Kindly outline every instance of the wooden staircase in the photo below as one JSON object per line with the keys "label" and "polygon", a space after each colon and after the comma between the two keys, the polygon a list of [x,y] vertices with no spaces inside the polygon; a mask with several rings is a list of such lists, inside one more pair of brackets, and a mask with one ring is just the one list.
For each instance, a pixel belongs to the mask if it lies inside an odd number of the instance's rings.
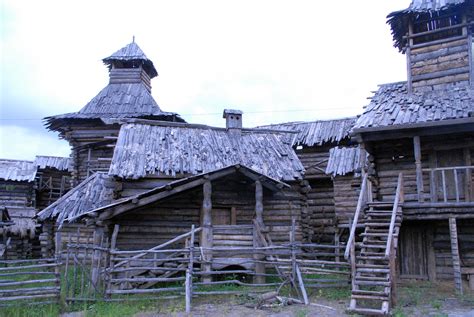
{"label": "wooden staircase", "polygon": [[[358,207],[358,211],[365,210],[365,214],[360,221],[358,216],[353,223],[354,230],[351,230],[352,235],[349,239],[348,247],[352,266],[352,291],[349,311],[365,315],[389,315],[395,296],[396,280],[396,273],[395,264],[399,233],[403,215],[402,211],[403,195],[403,177],[400,173],[394,202],[372,202],[358,199],[363,206]],[[359,222],[363,224],[364,230],[356,241],[355,228]]]}

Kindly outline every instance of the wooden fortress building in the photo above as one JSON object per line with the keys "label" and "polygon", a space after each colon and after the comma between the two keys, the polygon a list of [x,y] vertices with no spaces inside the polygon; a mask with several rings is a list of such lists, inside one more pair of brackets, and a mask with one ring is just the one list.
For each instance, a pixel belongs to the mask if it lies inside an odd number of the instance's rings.
{"label": "wooden fortress building", "polygon": [[[158,75],[153,63],[134,42],[103,60],[109,69],[110,83],[80,111],[46,118],[47,128],[56,131],[72,145],[72,180],[76,187],[37,214],[48,236],[59,230],[65,243],[71,233],[80,231],[82,238],[102,242],[115,235],[117,248],[123,250],[150,249],[189,231],[193,225],[201,231],[197,244],[202,247],[255,246],[254,229],[258,226],[276,243],[286,243],[292,222],[296,224],[297,239],[302,242],[333,244],[339,251],[337,261],[349,260],[352,279],[351,311],[364,314],[388,314],[396,294],[396,282],[402,279],[440,280],[452,279],[458,291],[468,290],[463,283],[474,289],[474,162],[474,2],[470,0],[413,0],[407,9],[391,13],[388,17],[395,45],[407,58],[407,81],[381,85],[362,114],[357,117],[322,121],[284,123],[254,128],[244,128],[242,111],[224,109],[225,128],[186,123],[178,114],[162,111],[151,95],[151,79]],[[266,268],[246,258],[230,257],[216,260],[203,271],[230,266],[238,266],[262,272]]]}

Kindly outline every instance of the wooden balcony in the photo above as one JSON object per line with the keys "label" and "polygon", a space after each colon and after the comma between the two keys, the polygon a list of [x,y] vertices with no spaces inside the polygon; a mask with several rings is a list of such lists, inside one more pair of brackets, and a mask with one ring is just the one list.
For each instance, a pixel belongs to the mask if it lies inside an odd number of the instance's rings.
{"label": "wooden balcony", "polygon": [[461,218],[474,218],[474,205],[473,176],[474,166],[454,166],[448,167],[427,168],[421,169],[421,174],[417,179],[418,202],[406,202],[404,205],[404,214],[411,215],[423,215],[423,219],[430,218],[445,218],[451,215]]}

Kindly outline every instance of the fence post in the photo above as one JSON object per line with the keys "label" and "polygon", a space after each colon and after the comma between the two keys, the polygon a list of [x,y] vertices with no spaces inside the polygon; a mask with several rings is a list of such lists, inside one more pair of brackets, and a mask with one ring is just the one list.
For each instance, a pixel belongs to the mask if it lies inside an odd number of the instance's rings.
{"label": "fence post", "polygon": [[117,224],[115,224],[110,243],[110,247],[108,250],[109,261],[108,266],[109,266],[107,272],[107,283],[105,291],[105,298],[107,299],[111,297],[110,294],[112,282],[111,283],[112,277],[112,271],[114,267],[114,263],[112,251],[115,251],[116,247],[116,242],[120,226]]}
{"label": "fence post", "polygon": [[[56,245],[55,252],[55,263],[54,270],[56,282],[55,281],[56,286],[60,288],[61,285],[60,280],[60,275],[61,255],[61,248],[62,250],[61,241],[61,233],[58,231],[56,231],[55,240],[55,247]],[[61,292],[58,293],[57,302],[59,303],[61,299]]]}
{"label": "fence post", "polygon": [[188,268],[186,272],[185,289],[185,297],[186,309],[186,313],[190,313],[192,308],[192,302],[191,304],[192,296],[192,287],[193,289],[192,283],[193,265],[194,265],[193,261],[194,251],[194,244],[195,234],[194,236],[195,227],[196,226],[192,225],[191,230],[191,235],[189,247],[189,261]]}

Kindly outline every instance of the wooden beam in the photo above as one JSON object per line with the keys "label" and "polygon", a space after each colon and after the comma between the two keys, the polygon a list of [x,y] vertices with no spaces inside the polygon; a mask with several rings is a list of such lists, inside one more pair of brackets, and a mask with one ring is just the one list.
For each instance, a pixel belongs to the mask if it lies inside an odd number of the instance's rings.
{"label": "wooden beam", "polygon": [[263,214],[263,191],[262,184],[258,179],[255,183],[255,206],[256,220],[262,229],[263,227],[264,229]]}
{"label": "wooden beam", "polygon": [[[207,180],[203,185],[203,198],[201,212],[201,224],[202,228],[200,246],[204,248],[213,248],[212,216],[212,202],[211,198],[212,194],[212,188],[211,181]],[[212,252],[205,250],[203,252],[205,259],[203,259],[204,263],[202,265],[201,270],[204,272],[211,272]],[[205,282],[211,282],[213,277],[204,275],[202,281]]]}
{"label": "wooden beam", "polygon": [[[465,197],[465,201],[469,202],[474,200],[474,196],[472,180],[472,172],[471,168],[466,170],[465,181],[465,186],[464,191]],[[467,166],[472,166],[473,163],[472,160],[469,148],[464,148],[463,150],[464,162]]]}
{"label": "wooden beam", "polygon": [[416,181],[417,187],[418,201],[423,203],[424,199],[424,193],[423,176],[422,172],[421,155],[421,148],[420,137],[418,136],[413,136],[414,151],[416,170]]}
{"label": "wooden beam", "polygon": [[458,244],[458,238],[457,229],[456,218],[452,217],[449,220],[449,225],[451,244],[451,249],[453,265],[454,280],[455,284],[455,289],[461,294],[463,293],[462,280],[461,273],[460,260]]}

